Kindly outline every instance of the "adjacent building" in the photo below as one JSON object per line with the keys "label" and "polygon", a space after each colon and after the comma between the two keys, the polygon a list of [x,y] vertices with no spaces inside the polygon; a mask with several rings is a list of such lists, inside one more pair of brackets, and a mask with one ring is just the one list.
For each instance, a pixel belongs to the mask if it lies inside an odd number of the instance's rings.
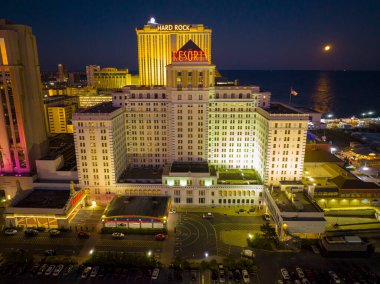
{"label": "adjacent building", "polygon": [[57,69],[57,82],[63,83],[68,81],[68,73],[66,65],[62,64],[58,64]]}
{"label": "adjacent building", "polygon": [[94,72],[96,71],[100,71],[100,66],[98,65],[90,65],[86,66],[86,72],[87,82],[87,86],[92,87],[94,86]]}
{"label": "adjacent building", "polygon": [[35,168],[35,160],[47,154],[47,135],[44,120],[43,104],[38,56],[35,38],[30,27],[22,25],[14,24],[2,19],[0,23],[0,111],[0,174],[19,174],[32,172]]}
{"label": "adjacent building", "polygon": [[138,62],[140,81],[140,85],[166,85],[168,81],[166,77],[167,73],[165,69],[172,61],[172,53],[177,51],[191,39],[204,53],[207,62],[211,63],[211,36],[212,30],[201,24],[158,24],[153,17],[148,23],[141,28],[136,28],[138,47]]}
{"label": "adjacent building", "polygon": [[99,71],[94,71],[94,87],[99,90],[119,90],[123,87],[129,85],[131,85],[131,74],[130,74],[128,69],[120,69],[108,67],[109,68],[104,68]]}
{"label": "adjacent building", "polygon": [[50,134],[67,133],[73,133],[72,118],[72,114],[78,110],[79,106],[79,98],[75,96],[70,96],[59,95],[55,96],[44,98],[44,106],[48,131]]}

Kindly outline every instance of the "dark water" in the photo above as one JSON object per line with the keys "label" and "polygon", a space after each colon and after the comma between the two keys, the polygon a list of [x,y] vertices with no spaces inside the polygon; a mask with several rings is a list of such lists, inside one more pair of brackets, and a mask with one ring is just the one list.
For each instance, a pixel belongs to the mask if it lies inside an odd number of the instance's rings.
{"label": "dark water", "polygon": [[221,70],[220,73],[230,80],[238,79],[241,84],[251,84],[258,85],[264,90],[272,92],[272,100],[282,101],[288,103],[289,99],[289,94],[291,86],[300,94],[296,97],[292,97],[292,104],[302,106],[310,107],[318,111],[325,113],[331,113],[338,117],[346,117],[354,115],[362,117],[362,113],[373,111],[375,116],[380,116],[380,71],[259,71],[237,70]]}

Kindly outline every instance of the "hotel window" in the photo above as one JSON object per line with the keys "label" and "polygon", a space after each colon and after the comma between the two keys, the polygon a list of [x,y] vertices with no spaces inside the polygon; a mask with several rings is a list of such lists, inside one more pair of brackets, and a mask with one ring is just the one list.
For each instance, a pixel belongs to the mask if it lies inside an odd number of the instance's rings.
{"label": "hotel window", "polygon": [[175,203],[181,203],[181,198],[179,197],[175,197],[174,200]]}
{"label": "hotel window", "polygon": [[188,197],[187,199],[186,197],[186,203],[188,204],[192,204],[193,202],[193,198],[192,197]]}

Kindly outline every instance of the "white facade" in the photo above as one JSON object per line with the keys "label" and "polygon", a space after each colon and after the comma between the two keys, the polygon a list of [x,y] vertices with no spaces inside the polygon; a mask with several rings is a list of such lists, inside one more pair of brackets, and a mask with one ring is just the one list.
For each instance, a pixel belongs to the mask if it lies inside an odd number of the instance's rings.
{"label": "white facade", "polygon": [[74,135],[79,183],[84,186],[110,186],[114,185],[121,174],[127,166],[125,157],[126,149],[125,112],[123,108],[112,107],[110,103],[104,103],[73,115]]}

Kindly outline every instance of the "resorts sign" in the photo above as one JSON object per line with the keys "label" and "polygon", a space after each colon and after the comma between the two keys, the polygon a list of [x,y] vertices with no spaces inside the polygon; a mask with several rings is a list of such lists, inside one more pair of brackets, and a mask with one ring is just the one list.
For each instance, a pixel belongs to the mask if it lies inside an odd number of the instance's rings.
{"label": "resorts sign", "polygon": [[190,25],[185,25],[173,24],[175,25],[170,24],[168,25],[158,25],[157,28],[160,31],[189,31],[190,29]]}

